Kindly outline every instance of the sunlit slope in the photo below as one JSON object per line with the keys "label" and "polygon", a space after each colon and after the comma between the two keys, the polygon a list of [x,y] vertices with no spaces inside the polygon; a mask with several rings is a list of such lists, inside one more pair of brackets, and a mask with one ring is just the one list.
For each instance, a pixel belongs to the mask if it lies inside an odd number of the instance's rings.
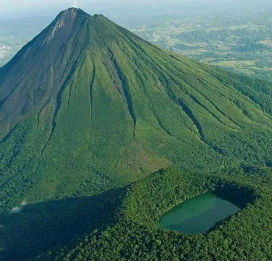
{"label": "sunlit slope", "polygon": [[268,82],[260,81],[224,72],[218,69],[194,62],[182,56],[170,53],[148,43],[100,15],[91,16],[78,9],[68,9],[60,14],[45,30],[22,49],[7,65],[0,69],[0,128],[2,140],[0,145],[1,191],[1,200],[4,207],[10,207],[23,200],[33,201],[70,196],[92,195],[116,186],[124,185],[164,167],[174,164],[191,171],[211,171],[228,168],[239,165],[271,165],[272,103],[272,85]]}

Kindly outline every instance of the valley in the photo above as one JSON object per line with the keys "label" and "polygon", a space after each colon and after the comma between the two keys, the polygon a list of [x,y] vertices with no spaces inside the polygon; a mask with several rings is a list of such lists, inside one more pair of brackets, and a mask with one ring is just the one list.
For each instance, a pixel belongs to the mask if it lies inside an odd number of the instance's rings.
{"label": "valley", "polygon": [[[272,76],[272,61],[271,63],[272,49],[271,41],[272,33],[271,28],[272,24],[272,20],[269,14],[272,9],[271,3],[257,6],[257,1],[252,1],[248,5],[245,3],[243,8],[243,1],[236,1],[234,10],[231,3],[228,5],[223,2],[209,9],[201,10],[201,3],[195,4],[197,7],[193,10],[187,10],[186,6],[167,16],[156,16],[152,22],[148,21],[131,28],[132,31],[147,40],[153,43],[163,47],[180,53],[195,60],[224,68],[233,72],[239,72],[253,77],[257,77],[269,80]],[[200,12],[195,12],[198,8]]]}

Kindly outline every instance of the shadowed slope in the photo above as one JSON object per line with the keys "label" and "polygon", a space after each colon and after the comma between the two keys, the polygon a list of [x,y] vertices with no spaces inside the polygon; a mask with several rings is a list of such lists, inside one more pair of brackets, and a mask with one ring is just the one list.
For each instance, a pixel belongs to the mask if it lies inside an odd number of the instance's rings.
{"label": "shadowed slope", "polygon": [[41,203],[31,204],[23,206],[20,212],[16,213],[7,213],[0,216],[0,222],[1,228],[0,235],[1,241],[0,260],[17,260],[34,259],[35,256],[45,251],[47,251],[57,246],[64,247],[70,240],[74,240],[83,235],[95,229],[106,227],[115,221],[115,212],[119,205],[123,194],[122,190],[110,190],[97,196],[80,198],[69,198],[61,200],[46,201]]}

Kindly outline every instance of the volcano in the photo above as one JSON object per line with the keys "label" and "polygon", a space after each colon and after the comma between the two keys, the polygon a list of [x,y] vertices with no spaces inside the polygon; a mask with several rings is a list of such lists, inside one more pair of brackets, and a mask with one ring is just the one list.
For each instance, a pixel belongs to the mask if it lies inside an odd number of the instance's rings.
{"label": "volcano", "polygon": [[227,72],[217,68],[193,61],[175,53],[164,50],[149,43],[101,15],[92,16],[79,9],[71,8],[60,13],[52,23],[17,53],[12,60],[0,69],[0,132],[1,208],[5,211],[19,205],[22,201],[33,202],[71,197],[96,195],[104,191],[129,184],[158,170],[172,166],[198,173],[216,172],[243,166],[271,166],[272,108],[272,83]]}

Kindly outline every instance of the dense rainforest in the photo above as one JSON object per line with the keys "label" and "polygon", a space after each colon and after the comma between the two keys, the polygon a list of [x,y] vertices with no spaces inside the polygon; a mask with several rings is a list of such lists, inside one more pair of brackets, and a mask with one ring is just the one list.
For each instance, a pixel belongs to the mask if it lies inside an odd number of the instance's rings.
{"label": "dense rainforest", "polygon": [[[41,260],[49,258],[55,260],[268,260],[272,259],[271,228],[272,215],[271,210],[271,174],[263,170],[257,170],[257,174],[245,176],[243,169],[238,173],[222,176],[222,174],[204,175],[192,174],[171,169],[165,171],[161,171],[129,186],[122,193],[122,200],[117,212],[115,208],[109,211],[112,218],[106,226],[99,226],[74,243],[56,251],[52,251],[41,257]],[[242,210],[229,218],[219,223],[207,233],[203,234],[186,235],[173,231],[159,229],[158,222],[161,216],[170,209],[181,202],[207,191],[213,191],[240,206]]]}
{"label": "dense rainforest", "polygon": [[[232,73],[194,61],[182,56],[162,49],[147,42],[101,15],[89,15],[79,9],[71,8],[60,13],[52,23],[18,52],[12,60],[0,69],[0,260],[9,260],[201,260],[271,260],[271,209],[272,103],[272,83]],[[218,224],[206,234],[187,235],[158,228],[160,216],[187,199],[206,192],[213,192],[234,203],[242,209],[236,214]]]}

